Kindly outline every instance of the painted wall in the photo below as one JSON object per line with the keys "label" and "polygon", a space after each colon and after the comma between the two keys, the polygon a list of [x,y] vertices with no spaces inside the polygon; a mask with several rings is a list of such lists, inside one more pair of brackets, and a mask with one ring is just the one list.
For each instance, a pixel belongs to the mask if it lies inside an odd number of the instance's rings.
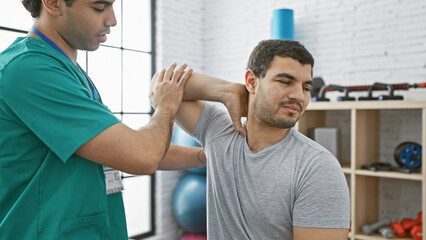
{"label": "painted wall", "polygon": [[[248,57],[255,45],[261,40],[270,38],[270,27],[272,16],[272,10],[280,8],[290,8],[294,10],[295,33],[295,39],[303,43],[315,58],[314,76],[322,76],[327,84],[356,85],[376,82],[401,83],[405,82],[416,83],[426,80],[426,1],[420,0],[379,0],[375,1],[353,0],[349,1],[337,0],[321,0],[285,1],[272,0],[266,1],[244,0],[230,1],[219,0],[215,1],[206,1],[205,26],[204,36],[205,40],[205,72],[217,76],[237,82],[243,82],[245,69]],[[406,95],[406,99],[426,99],[426,91],[416,91]]]}

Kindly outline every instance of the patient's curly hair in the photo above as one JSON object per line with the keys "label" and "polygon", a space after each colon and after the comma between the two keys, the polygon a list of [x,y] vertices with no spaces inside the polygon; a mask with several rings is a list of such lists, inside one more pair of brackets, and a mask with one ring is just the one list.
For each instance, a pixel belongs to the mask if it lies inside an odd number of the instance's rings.
{"label": "patient's curly hair", "polygon": [[276,56],[293,58],[302,64],[308,64],[314,67],[314,58],[304,46],[297,41],[289,40],[276,39],[272,40],[264,40],[260,42],[254,49],[251,54],[247,66],[247,70],[252,70],[256,76],[261,78],[265,77],[267,71],[274,57]]}

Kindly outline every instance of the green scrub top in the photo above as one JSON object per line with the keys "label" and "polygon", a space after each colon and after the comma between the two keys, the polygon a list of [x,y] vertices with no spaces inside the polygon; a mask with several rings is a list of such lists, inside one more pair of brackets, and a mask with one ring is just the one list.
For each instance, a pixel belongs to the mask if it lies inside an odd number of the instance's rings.
{"label": "green scrub top", "polygon": [[93,100],[85,77],[73,63],[41,39],[29,37],[19,38],[8,48],[0,54],[0,206],[0,239],[127,239],[126,223],[123,202],[121,193],[106,195],[105,179],[102,166],[78,156],[74,152],[83,144],[119,121],[102,103]]}

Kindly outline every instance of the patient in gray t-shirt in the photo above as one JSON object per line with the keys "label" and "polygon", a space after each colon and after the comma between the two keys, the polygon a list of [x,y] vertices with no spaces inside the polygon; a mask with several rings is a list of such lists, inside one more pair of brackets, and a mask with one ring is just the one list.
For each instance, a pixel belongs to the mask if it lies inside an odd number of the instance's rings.
{"label": "patient in gray t-shirt", "polygon": [[203,147],[207,155],[208,183],[207,188],[208,210],[208,239],[293,239],[293,226],[299,227],[322,228],[349,228],[350,208],[348,187],[339,163],[334,156],[321,146],[292,128],[284,139],[278,143],[255,154],[249,148],[245,137],[235,132],[228,113],[211,104],[206,103],[193,134]]}

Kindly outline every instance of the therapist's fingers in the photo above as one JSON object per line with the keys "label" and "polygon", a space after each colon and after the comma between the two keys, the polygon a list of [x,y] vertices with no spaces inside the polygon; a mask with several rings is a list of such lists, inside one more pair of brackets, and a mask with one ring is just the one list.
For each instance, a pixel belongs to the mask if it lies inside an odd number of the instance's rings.
{"label": "therapist's fingers", "polygon": [[181,86],[185,86],[186,83],[192,75],[193,71],[194,70],[190,68],[190,69],[187,70],[180,79],[178,84]]}
{"label": "therapist's fingers", "polygon": [[166,69],[165,71],[164,67],[161,72],[157,75],[157,80],[156,78],[157,83],[158,83],[162,82],[165,74]]}
{"label": "therapist's fingers", "polygon": [[173,73],[176,66],[176,63],[172,63],[166,71],[164,76],[164,80],[170,80],[168,81],[172,80]]}
{"label": "therapist's fingers", "polygon": [[178,82],[180,79],[182,75],[182,74],[187,66],[187,64],[182,64],[184,65],[181,65],[178,69],[174,71],[172,79],[172,81]]}

